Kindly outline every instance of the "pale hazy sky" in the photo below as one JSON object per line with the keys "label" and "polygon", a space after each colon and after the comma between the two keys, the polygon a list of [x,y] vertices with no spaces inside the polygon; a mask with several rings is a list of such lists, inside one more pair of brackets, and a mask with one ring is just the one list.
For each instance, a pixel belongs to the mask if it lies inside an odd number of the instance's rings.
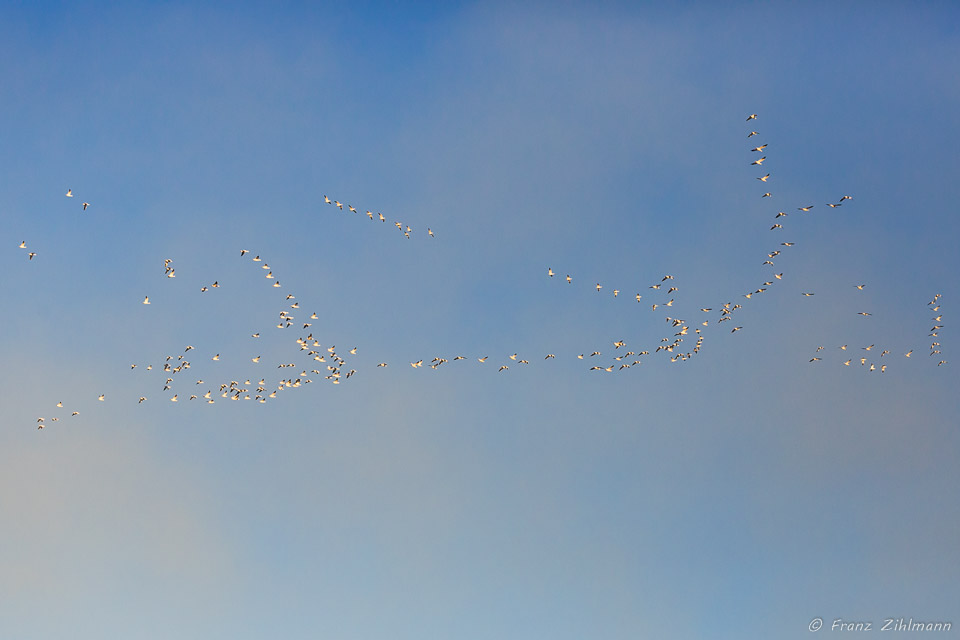
{"label": "pale hazy sky", "polygon": [[[950,3],[745,3],[560,5],[345,3],[341,4],[5,3],[0,10],[0,115],[3,121],[0,268],[0,638],[192,638],[808,638],[812,618],[881,621],[890,616],[959,623],[960,487],[956,341],[960,119],[960,10]],[[312,366],[294,342],[308,332],[346,358],[357,374],[334,387],[320,376],[267,402],[188,399],[224,382],[266,379],[268,389]],[[705,338],[697,356],[677,363],[655,348],[676,332],[667,315],[690,326],[679,354]],[[165,391],[162,363],[189,346],[190,367]],[[274,328],[288,293],[301,305],[293,329]],[[250,256],[262,255],[284,286],[272,289]],[[652,352],[627,370],[614,357],[627,350]],[[723,303],[743,304],[731,321],[717,323]],[[324,203],[324,194],[361,210],[351,214]],[[172,259],[177,278],[164,278],[164,259]],[[409,241],[392,223],[412,226]]]}

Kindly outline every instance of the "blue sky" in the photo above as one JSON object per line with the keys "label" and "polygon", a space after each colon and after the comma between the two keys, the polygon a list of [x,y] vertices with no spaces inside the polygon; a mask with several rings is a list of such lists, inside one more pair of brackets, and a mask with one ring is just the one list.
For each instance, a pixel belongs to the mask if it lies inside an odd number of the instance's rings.
{"label": "blue sky", "polygon": [[[949,3],[806,3],[642,5],[370,4],[6,3],[0,9],[4,187],[0,191],[0,323],[0,636],[15,638],[467,638],[808,637],[811,618],[957,620],[960,518],[954,313],[957,298],[960,111],[958,9]],[[356,374],[333,386],[295,342],[308,333],[343,357]],[[265,402],[221,399],[219,384],[270,390],[303,371],[311,381]],[[654,350],[678,330],[666,317],[681,319],[689,331],[673,354],[692,352],[700,328],[703,346],[684,362]],[[166,356],[191,362],[164,391]],[[262,256],[283,286],[271,288],[254,256]],[[725,302],[742,305],[731,321],[718,322]],[[280,310],[297,316],[293,328],[276,329]],[[360,210],[355,214],[324,203],[324,195]]]}

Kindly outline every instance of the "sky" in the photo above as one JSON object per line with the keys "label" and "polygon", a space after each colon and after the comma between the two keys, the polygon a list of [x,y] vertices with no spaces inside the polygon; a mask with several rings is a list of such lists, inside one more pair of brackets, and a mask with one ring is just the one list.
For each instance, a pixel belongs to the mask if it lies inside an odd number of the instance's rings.
{"label": "sky", "polygon": [[889,617],[960,624],[960,446],[956,339],[960,172],[960,11],[953,3],[601,3],[5,3],[0,8],[0,114],[3,120],[0,209],[0,636],[12,638],[611,638],[807,638],[812,621],[868,621],[878,630]]}

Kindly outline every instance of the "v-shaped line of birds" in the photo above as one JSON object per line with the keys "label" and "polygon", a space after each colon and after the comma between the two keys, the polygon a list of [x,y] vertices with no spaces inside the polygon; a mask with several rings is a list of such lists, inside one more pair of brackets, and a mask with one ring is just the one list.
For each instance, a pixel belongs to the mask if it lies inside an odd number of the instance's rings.
{"label": "v-shaped line of birds", "polygon": [[[274,364],[283,371],[300,369],[299,373],[282,374],[275,383],[267,383],[266,376],[241,377],[246,381],[225,378],[210,385],[200,378],[190,387],[197,392],[183,392],[183,400],[201,400],[214,405],[217,398],[235,401],[245,400],[263,404],[275,399],[284,391],[301,388],[317,379],[336,385],[356,374],[358,369],[347,369],[347,361],[335,346],[323,346],[312,332],[296,338],[297,356],[305,352],[313,367],[323,365],[326,371],[299,365],[288,358]],[[641,357],[662,352],[674,363],[692,359],[702,349],[705,328],[710,326],[710,316],[696,323],[667,315],[663,316],[670,329],[655,348],[651,346],[628,348],[624,339],[611,340],[614,355],[612,363],[591,364],[603,354],[598,350],[568,355],[570,359],[590,362],[589,371],[616,372],[642,364]],[[163,371],[162,391],[170,402],[180,402],[182,393],[173,387],[193,365],[187,355],[196,348],[188,344],[181,354],[161,357],[159,365],[131,363],[130,370]],[[644,289],[659,292],[662,297],[649,305],[652,312],[673,307],[680,289],[674,275],[666,274]],[[295,319],[301,305],[292,293],[285,293],[285,308],[278,312],[276,328],[282,330],[297,327],[301,332],[310,329],[312,322]],[[880,361],[891,351],[873,344],[860,348],[866,355],[843,359],[849,348],[846,343],[838,347],[842,357],[837,360],[845,367],[857,362],[871,372],[878,369],[877,363],[869,360],[874,353]],[[941,296],[938,292],[927,306],[936,314],[929,336],[933,338],[930,356],[941,355],[939,333],[943,327],[939,301]],[[438,369],[447,363],[470,360],[466,356],[460,354],[409,361],[410,367]],[[730,301],[717,307],[716,325],[732,320],[743,304]],[[772,279],[741,295],[746,301],[760,295],[785,278],[783,272],[772,274]],[[516,352],[493,366],[501,373],[508,371],[511,365],[531,365],[530,361]],[[249,259],[268,272],[263,275],[273,288],[284,288],[266,261],[257,254]],[[774,260],[796,243],[782,241],[779,248],[768,252],[762,266],[774,266]],[[164,277],[172,279],[177,275],[172,259],[164,259]],[[408,240],[411,236],[412,228],[398,221],[393,223]],[[822,361],[826,351],[824,346],[819,345],[809,363]],[[200,287],[201,294],[221,287],[219,279]],[[693,348],[683,349],[682,345],[691,332],[698,337]],[[387,222],[384,215],[367,210],[366,214],[371,221]],[[845,194],[835,203],[826,203],[828,207],[837,208],[853,198]],[[343,211],[343,204],[324,195],[324,202]],[[263,355],[259,353],[248,360],[253,365],[264,364]],[[630,297],[640,303],[644,298],[642,292],[631,289]],[[764,155],[751,162],[749,166],[762,166],[769,156]],[[750,153],[763,153],[770,145],[762,144],[750,149]],[[606,286],[597,281],[590,286],[600,294]],[[776,221],[769,231],[783,231],[784,224]],[[48,424],[45,417],[39,417],[36,422],[39,429]],[[558,359],[555,353],[546,353],[541,361]],[[618,288],[606,288],[617,299],[622,291]],[[815,205],[796,207],[799,212],[810,212]],[[765,184],[771,180],[771,173],[756,178]],[[574,279],[569,273],[561,280],[572,286]],[[488,362],[489,355],[474,358],[481,365]],[[700,313],[711,314],[714,307],[699,307]],[[788,216],[785,211],[777,211],[775,221]],[[548,266],[546,275],[552,279],[558,274]],[[211,362],[221,362],[221,353],[210,356]],[[878,371],[885,373],[889,364],[880,362]],[[348,349],[347,355],[357,356],[358,347]],[[149,399],[146,394],[136,398],[141,405]],[[742,325],[733,327],[729,333],[737,333],[744,329]],[[249,334],[252,340],[260,339],[261,331]],[[803,291],[801,295],[808,298],[814,296],[815,292]],[[360,213],[354,206],[347,205],[347,212]],[[320,317],[314,311],[306,320],[316,320]],[[239,257],[244,258],[250,251],[241,248]],[[387,368],[388,362],[379,362],[375,368]],[[863,291],[866,284],[854,284],[856,290]],[[106,394],[99,394],[97,401],[106,402]],[[79,416],[79,411],[67,409],[71,416]],[[871,312],[861,311],[857,314],[869,318]],[[148,294],[141,304],[152,304]],[[746,121],[757,120],[757,114],[751,114]],[[749,131],[748,138],[759,135],[757,131]],[[19,248],[27,249],[27,241],[21,241]],[[771,192],[763,192],[762,198],[773,197]],[[63,401],[57,401],[56,408],[64,409]],[[61,416],[53,416],[49,422],[58,422]],[[427,236],[434,237],[432,229],[427,227]],[[36,253],[30,252],[27,259],[36,258]],[[909,359],[914,350],[902,354]],[[939,360],[937,367],[948,363],[944,360]],[[65,196],[73,197],[72,189]],[[90,204],[83,202],[84,211]]]}

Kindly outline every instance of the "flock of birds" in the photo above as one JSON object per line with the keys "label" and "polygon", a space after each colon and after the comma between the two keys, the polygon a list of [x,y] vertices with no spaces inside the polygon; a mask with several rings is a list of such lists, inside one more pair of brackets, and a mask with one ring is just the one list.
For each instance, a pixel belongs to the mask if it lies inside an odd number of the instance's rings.
{"label": "flock of birds", "polygon": [[[395,221],[394,224],[399,231],[408,239],[411,239],[412,228],[399,221]],[[378,212],[375,214],[370,210],[366,210],[367,217],[372,221],[386,222],[386,218],[382,213]],[[338,200],[331,200],[328,196],[324,195],[323,197],[326,204],[331,205],[343,210],[345,206]],[[357,209],[351,205],[347,205],[347,211],[354,213],[360,213]],[[428,226],[427,231],[428,236],[435,237],[433,232]]]}
{"label": "flock of birds", "polygon": [[[346,358],[358,355],[358,346],[339,351],[335,345],[323,345],[310,329],[319,316],[315,311],[302,318],[300,302],[293,293],[285,289],[265,259],[245,249],[239,249],[240,258],[250,260],[270,287],[282,290],[282,307],[276,311],[276,330],[296,329],[295,350],[284,359],[266,358],[256,349],[238,359],[233,355],[221,357],[221,353],[207,353],[202,357],[214,363],[242,361],[257,366],[267,365],[281,373],[267,383],[267,374],[236,379],[224,374],[211,384],[188,375],[193,365],[191,353],[199,350],[187,344],[181,352],[166,354],[155,363],[131,363],[130,371],[139,369],[161,379],[153,382],[164,400],[174,402],[198,400],[212,405],[218,400],[251,401],[263,404],[278,398],[282,393],[301,388],[315,381],[339,384],[357,374]],[[792,251],[796,243],[784,241],[768,252],[762,266],[771,268],[768,277],[741,295],[744,302],[727,301],[716,307],[699,307],[698,318],[692,321],[673,315],[680,287],[673,274],[665,274],[641,290],[631,289],[626,296],[643,304],[645,294],[652,313],[662,313],[667,329],[657,342],[629,347],[623,338],[611,339],[612,359],[604,360],[600,349],[566,356],[589,365],[588,371],[613,373],[641,365],[645,357],[660,353],[674,363],[688,361],[701,352],[706,333],[727,322],[732,322],[731,335],[745,329],[733,321],[743,306],[785,280],[785,272],[776,272],[775,263],[785,251]],[[838,360],[844,367],[857,363],[868,371],[887,372],[891,349],[872,344],[856,348],[846,344],[835,347],[840,353]],[[937,366],[945,365],[938,339],[944,325],[940,305],[941,296],[938,292],[928,304],[932,317],[930,357],[939,356]],[[408,361],[410,367],[438,369],[449,363],[474,359],[482,366],[490,360],[489,355],[467,357],[461,354],[448,354]],[[532,362],[517,352],[489,364],[503,374],[513,366],[528,366]],[[59,421],[61,416],[79,416],[79,410],[65,409],[62,401],[57,401],[54,406],[64,412],[49,419],[37,417],[37,428]],[[764,154],[769,145],[765,143],[750,148],[750,153],[761,155],[750,162],[750,166],[762,167],[769,157]],[[787,211],[777,211],[770,232],[785,231]],[[605,290],[616,298],[627,289],[611,288],[597,282],[591,285],[599,294]],[[176,269],[171,258],[163,261],[165,279],[176,279]],[[409,240],[414,230],[409,226],[397,220],[393,225]],[[817,346],[810,363],[823,361],[828,351],[822,346]],[[853,198],[845,195],[825,206],[838,209]],[[201,286],[201,294],[220,288],[219,279]],[[370,221],[387,222],[383,214],[365,210]],[[325,204],[344,210],[343,204],[324,195]],[[541,362],[558,358],[554,352],[535,356]],[[153,391],[139,396],[136,401],[141,404],[153,398]],[[560,281],[572,286],[575,278],[566,273]],[[771,173],[755,177],[766,185],[771,179]],[[815,205],[796,207],[800,213],[809,213]],[[252,341],[260,339],[262,328],[249,334]],[[558,273],[548,266],[545,274],[552,280]],[[361,213],[354,206],[346,205],[346,212]],[[142,305],[151,305],[150,295],[144,295]],[[858,291],[864,291],[866,284],[851,284]],[[801,296],[812,297],[816,292],[800,291]],[[376,368],[387,368],[388,362],[377,362]],[[871,317],[869,311],[858,311],[858,316]],[[98,394],[97,401],[106,402],[106,394]],[[758,131],[749,131],[747,138],[758,136]],[[914,353],[912,349],[902,355],[909,359]],[[773,197],[771,192],[763,192],[761,198]],[[429,237],[436,237],[429,226],[426,232]],[[757,120],[757,114],[751,114],[746,121]],[[27,242],[23,240],[18,248],[27,249]],[[38,255],[31,251],[27,259],[32,260]],[[83,211],[91,205],[83,201]],[[71,189],[65,197],[74,197]]]}

